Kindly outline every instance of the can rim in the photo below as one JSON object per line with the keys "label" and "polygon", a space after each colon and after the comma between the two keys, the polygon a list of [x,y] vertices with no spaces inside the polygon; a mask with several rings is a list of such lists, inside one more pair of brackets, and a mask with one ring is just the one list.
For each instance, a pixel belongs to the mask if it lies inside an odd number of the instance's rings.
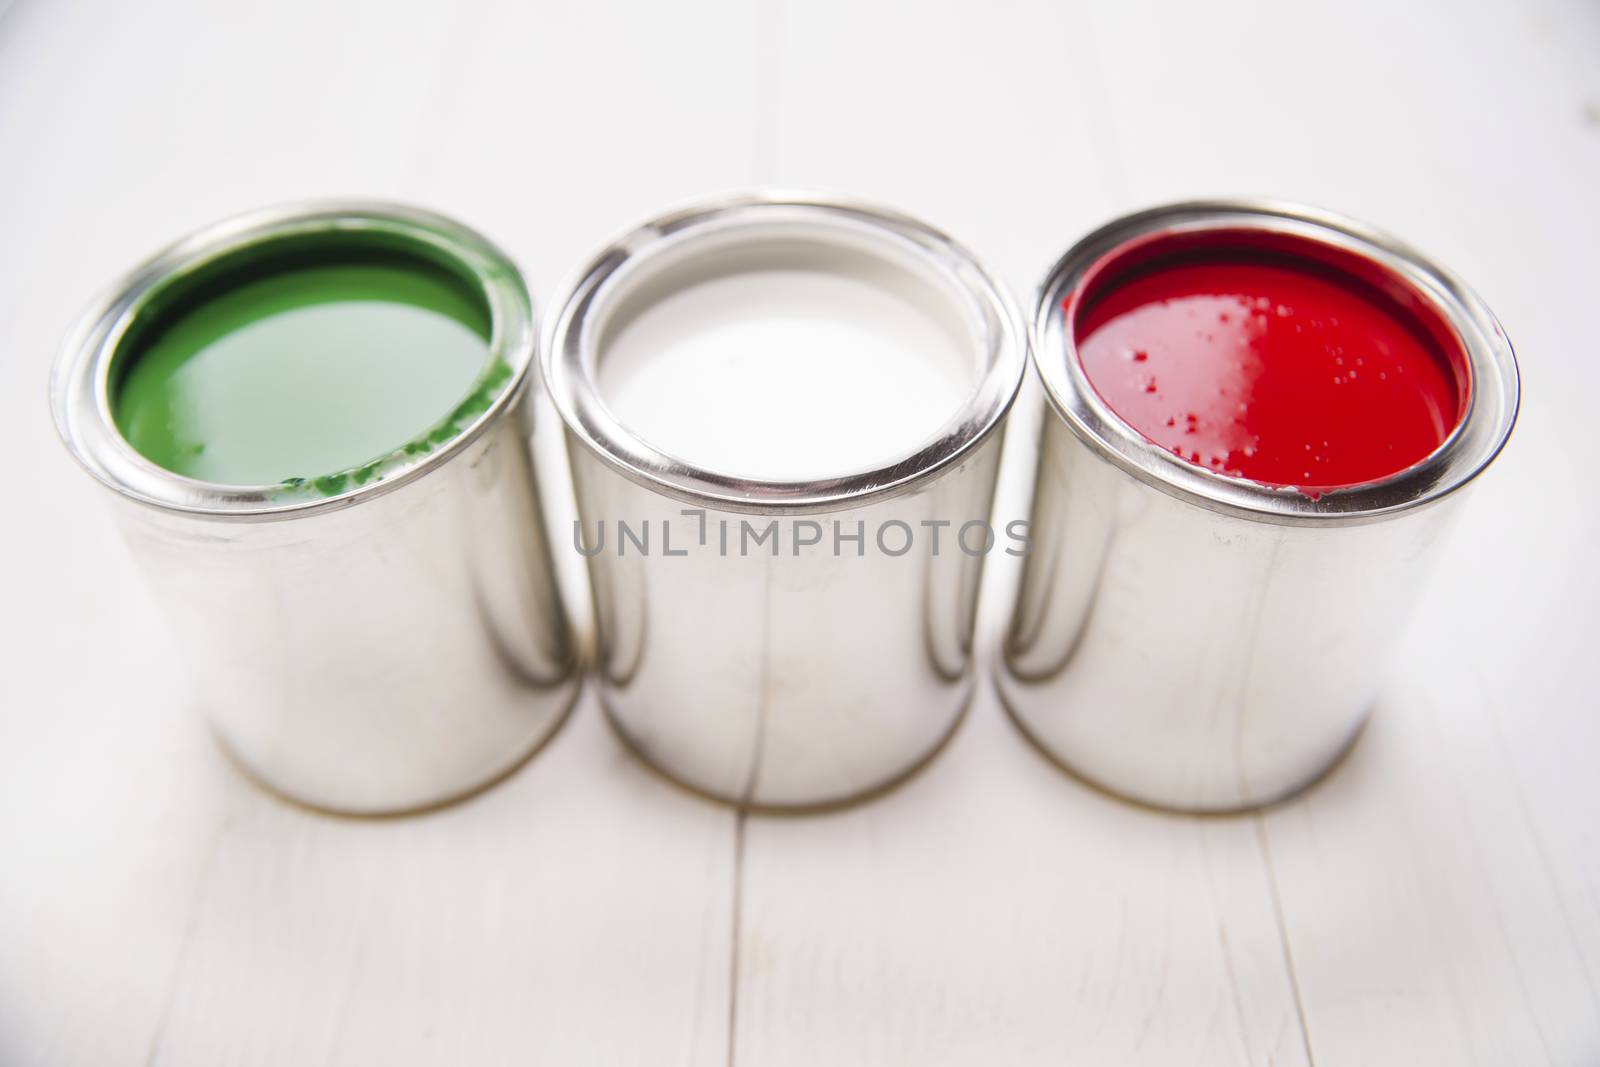
{"label": "can rim", "polygon": [[[515,264],[484,236],[448,217],[409,205],[373,200],[300,201],[256,210],[207,226],[152,255],[109,288],[82,318],[54,362],[50,387],[51,405],[58,433],[78,462],[98,481],[133,501],[160,509],[209,518],[248,521],[292,517],[345,508],[399,489],[464,452],[521,394],[534,357],[533,304]],[[381,236],[421,255],[440,260],[479,290],[489,312],[490,336],[485,366],[466,394],[487,396],[487,405],[436,446],[419,451],[402,444],[363,468],[367,478],[345,480],[338,491],[324,492],[301,480],[271,485],[230,485],[199,480],[165,469],[138,453],[120,432],[111,413],[110,376],[119,345],[140,313],[167,287],[187,280],[239,253],[295,238],[326,235]],[[431,428],[418,427],[419,440]]]}
{"label": "can rim", "polygon": [[[941,231],[911,216],[864,200],[806,191],[759,189],[699,199],[645,221],[607,244],[563,286],[543,327],[540,360],[546,386],[570,435],[607,465],[640,485],[686,503],[751,514],[806,514],[851,508],[913,492],[965,457],[1000,426],[1015,397],[1025,370],[1026,324],[1005,286],[973,253]],[[659,450],[617,418],[603,399],[597,379],[596,323],[622,294],[617,287],[642,265],[712,237],[730,242],[759,242],[776,227],[810,240],[886,254],[901,264],[928,270],[966,301],[980,323],[984,362],[970,394],[929,439],[886,462],[845,474],[812,479],[759,479],[726,474]]]}
{"label": "can rim", "polygon": [[[1139,481],[1185,501],[1219,513],[1281,525],[1308,526],[1350,525],[1376,521],[1432,503],[1472,481],[1503,449],[1517,417],[1521,384],[1513,348],[1501,325],[1481,299],[1460,278],[1395,237],[1353,219],[1313,207],[1266,199],[1217,199],[1169,203],[1118,218],[1080,239],[1053,265],[1040,286],[1031,329],[1033,365],[1052,408],[1074,434],[1100,456]],[[1075,357],[1060,306],[1100,261],[1135,242],[1165,236],[1241,230],[1268,233],[1317,243],[1371,262],[1405,283],[1456,333],[1465,353],[1471,387],[1459,423],[1441,446],[1421,462],[1379,480],[1323,490],[1314,498],[1293,487],[1276,486],[1211,471],[1180,459],[1149,440],[1113,412],[1095,390]]]}

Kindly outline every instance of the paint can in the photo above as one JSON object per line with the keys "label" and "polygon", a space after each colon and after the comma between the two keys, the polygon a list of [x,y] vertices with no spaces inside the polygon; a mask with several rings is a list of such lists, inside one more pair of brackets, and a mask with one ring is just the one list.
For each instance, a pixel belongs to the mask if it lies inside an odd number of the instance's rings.
{"label": "paint can", "polygon": [[[298,204],[247,214],[200,231],[156,255],[129,274],[89,313],[54,365],[51,400],[59,432],[85,470],[116,493],[116,512],[128,544],[168,617],[210,723],[235,760],[271,789],[312,807],[357,814],[395,813],[438,805],[473,792],[517,767],[556,728],[577,695],[577,657],[551,568],[528,445],[526,383],[534,350],[533,309],[515,265],[477,233],[441,216],[404,206],[353,202]],[[357,450],[321,469],[293,467],[323,446]]]}
{"label": "paint can", "polygon": [[[1025,326],[1002,287],[968,252],[937,230],[904,215],[853,201],[806,194],[760,192],[705,201],[658,217],[611,243],[578,273],[546,324],[541,359],[550,392],[566,424],[580,518],[570,545],[587,556],[597,618],[599,687],[604,708],[623,739],[653,767],[698,792],[754,809],[798,809],[841,802],[885,788],[928,760],[955,728],[974,691],[973,616],[983,556],[1010,543],[988,526],[1003,424],[1024,367]],[[882,341],[907,360],[872,387],[859,376]],[[939,400],[894,405],[941,374],[950,385]],[[692,375],[673,360],[684,352],[701,361]],[[762,376],[787,371],[786,385]]]}
{"label": "paint can", "polygon": [[[1047,397],[1032,514],[1034,550],[1025,563],[997,677],[1003,701],[1025,733],[1063,766],[1116,794],[1165,808],[1210,812],[1252,808],[1289,796],[1316,780],[1354,741],[1381,687],[1390,648],[1417,601],[1468,484],[1500,452],[1515,421],[1520,387],[1512,347],[1487,306],[1458,278],[1395,239],[1349,219],[1271,201],[1181,203],[1122,217],[1084,238],[1053,267],[1041,289],[1032,332],[1035,366]],[[1443,358],[1441,395],[1436,447],[1414,456],[1384,437],[1401,349],[1414,343]],[[1351,316],[1195,279],[1218,262],[1234,272],[1291,272],[1305,301],[1327,288],[1350,295]],[[1322,438],[1312,396],[1351,397],[1358,386],[1378,409],[1335,409],[1349,437],[1345,453]],[[1167,372],[1210,391],[1193,405],[1177,386],[1161,421]],[[1165,367],[1137,338],[1142,328],[1170,347]],[[1094,352],[1100,329],[1121,330],[1118,351]],[[1273,448],[1285,473],[1263,479],[1259,465]],[[1289,363],[1277,368],[1263,354],[1281,341]],[[1268,425],[1251,422],[1260,405],[1279,405]],[[1211,446],[1186,444],[1195,429],[1204,437],[1213,422]],[[1344,461],[1353,463],[1342,477],[1317,466]],[[1199,317],[1160,335],[1180,313]],[[1216,370],[1183,360],[1219,357]]]}

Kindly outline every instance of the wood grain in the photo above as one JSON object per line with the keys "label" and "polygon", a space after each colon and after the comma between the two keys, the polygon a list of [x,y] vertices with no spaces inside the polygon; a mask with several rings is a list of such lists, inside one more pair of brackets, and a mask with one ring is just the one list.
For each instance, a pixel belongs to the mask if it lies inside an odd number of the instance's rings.
{"label": "wood grain", "polygon": [[[1600,10],[1580,0],[1501,5],[1339,3],[1292,10],[1251,0],[866,4],[829,0],[695,0],[682,4],[502,3],[50,4],[24,0],[0,12],[0,409],[20,448],[8,469],[0,685],[0,1064],[742,1064],[1600,1064],[1600,690],[1593,681],[1600,513],[1583,471],[1600,375],[1590,320],[1600,276]],[[984,688],[954,744],[923,773],[876,802],[817,818],[744,818],[669,788],[622,752],[588,693],[569,724],[526,770],[471,802],[418,819],[371,822],[314,816],[264,795],[220,758],[182,692],[183,669],[105,516],[105,500],[52,440],[43,385],[59,337],[99,287],[166,239],[233,210],[305,196],[351,194],[413,199],[464,218],[508,247],[542,298],[607,236],[670,202],[752,182],[819,187],[888,200],[940,224],[997,266],[1025,302],[1050,259],[1108,215],[1167,198],[1266,193],[1330,205],[1397,231],[1473,279],[1516,341],[1527,387],[1513,445],[1481,483],[1398,655],[1394,681],[1353,756],[1311,794],[1257,817],[1191,820],[1125,806],[1062,774],[1019,738]],[[1038,399],[1031,386],[1014,415],[998,512],[1023,513]],[[558,545],[571,516],[559,439],[545,405],[537,443]],[[982,612],[991,645],[1016,573],[992,567]],[[586,618],[581,567],[558,551],[577,614]]]}

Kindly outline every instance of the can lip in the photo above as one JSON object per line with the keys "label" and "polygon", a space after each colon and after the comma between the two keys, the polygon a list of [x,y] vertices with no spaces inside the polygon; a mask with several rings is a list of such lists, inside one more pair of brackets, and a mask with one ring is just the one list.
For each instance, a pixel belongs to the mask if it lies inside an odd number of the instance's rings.
{"label": "can lip", "polygon": [[[751,514],[819,513],[864,505],[914,491],[960,461],[1000,426],[1016,395],[1025,369],[1026,322],[1003,284],[972,253],[944,233],[915,218],[868,201],[807,191],[756,189],[695,200],[645,221],[603,247],[562,289],[543,328],[540,361],[547,388],[570,434],[610,467],[639,484],[686,503]],[[736,244],[757,243],[774,236],[836,244],[888,257],[901,265],[926,272],[967,303],[967,315],[979,328],[984,360],[972,393],[929,440],[890,461],[842,475],[815,479],[771,480],[735,477],[660,451],[618,419],[603,400],[597,380],[597,327],[627,290],[622,287],[640,266],[710,239]]]}
{"label": "can lip", "polygon": [[[140,504],[200,517],[249,521],[291,517],[340,509],[396,490],[463,452],[521,394],[534,357],[533,305],[515,264],[481,234],[445,216],[404,204],[371,200],[320,200],[295,202],[247,212],[203,228],[148,258],[116,283],[90,307],[63,346],[52,368],[51,405],[58,433],[75,458],[98,481]],[[421,452],[402,445],[362,469],[369,476],[342,482],[340,491],[325,493],[306,483],[242,486],[204,482],[164,469],[137,452],[117,429],[110,407],[110,374],[117,348],[137,316],[161,290],[243,251],[292,238],[342,234],[381,238],[447,263],[478,287],[490,313],[489,357],[472,390],[488,396],[488,403],[446,440]]]}
{"label": "can lip", "polygon": [[[1504,330],[1482,300],[1461,279],[1395,237],[1345,216],[1311,207],[1268,199],[1217,199],[1171,203],[1120,217],[1082,238],[1049,270],[1039,290],[1031,332],[1033,362],[1051,406],[1070,429],[1100,456],[1145,484],[1208,510],[1280,525],[1318,526],[1366,523],[1430,504],[1468,483],[1494,459],[1507,441],[1519,411],[1520,383],[1514,352]],[[1061,304],[1104,258],[1136,242],[1169,235],[1203,234],[1209,231],[1253,231],[1312,242],[1370,262],[1409,286],[1457,335],[1465,352],[1471,387],[1457,427],[1443,444],[1423,461],[1380,480],[1324,490],[1314,498],[1295,488],[1275,486],[1210,471],[1180,459],[1147,439],[1108,408],[1074,357]]]}

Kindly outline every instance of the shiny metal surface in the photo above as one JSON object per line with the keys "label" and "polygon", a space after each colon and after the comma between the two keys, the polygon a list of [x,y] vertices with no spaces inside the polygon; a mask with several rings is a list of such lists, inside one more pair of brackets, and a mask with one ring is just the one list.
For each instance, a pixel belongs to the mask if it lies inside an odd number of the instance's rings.
{"label": "shiny metal surface", "polygon": [[[595,600],[602,702],[624,739],[660,771],[697,791],[750,807],[788,809],[837,803],[883,788],[928,760],[958,723],[973,690],[972,634],[982,554],[965,552],[953,541],[964,522],[989,520],[1004,417],[1022,375],[1024,326],[1000,286],[959,246],[915,220],[861,204],[800,194],[760,193],[707,202],[663,216],[620,239],[585,268],[546,327],[542,356],[547,382],[565,421]],[[968,332],[971,354],[971,394],[932,439],[882,467],[811,481],[765,481],[733,477],[658,451],[609,412],[596,381],[606,319],[630,296],[704,250],[770,247],[774,242],[851,249],[907,272]],[[652,530],[651,552],[618,543],[616,521]],[[927,523],[943,523],[941,552],[933,553]],[[766,531],[778,540],[749,547],[745,530]],[[902,554],[903,529],[925,539]],[[602,522],[609,528],[603,547],[595,544]],[[848,432],[848,428],[819,425],[816,432]]]}
{"label": "shiny metal surface", "polygon": [[[996,679],[1004,702],[1024,731],[1060,763],[1109,790],[1148,804],[1193,811],[1230,811],[1266,804],[1305,788],[1333,763],[1356,736],[1381,688],[1389,647],[1408,617],[1469,482],[1499,453],[1515,421],[1519,390],[1512,348],[1484,303],[1452,275],[1390,237],[1338,216],[1274,202],[1221,201],[1180,204],[1127,216],[1086,237],[1056,265],[1041,290],[1033,326],[1034,362],[1048,397],[1032,516],[1034,551],[1026,562]],[[1112,250],[1154,234],[1243,229],[1310,239],[1340,256],[1357,256],[1419,292],[1461,338],[1467,354],[1472,388],[1470,408],[1457,432],[1431,458],[1386,480],[1328,492],[1320,498],[1221,475],[1187,464],[1147,441],[1110,412],[1084,378],[1058,308],[1093,263]]]}
{"label": "shiny metal surface", "polygon": [[[117,518],[175,632],[209,721],[234,758],[269,787],[307,805],[352,814],[392,813],[434,806],[473,792],[515,768],[553,731],[572,704],[579,683],[576,652],[552,572],[528,448],[526,384],[533,351],[532,308],[515,266],[480,236],[442,217],[399,205],[354,203],[292,205],[243,216],[203,231],[157,255],[130,275],[86,319],[57,362],[51,390],[57,425],[69,448],[90,473],[119,494]],[[481,286],[492,322],[491,353],[512,369],[483,411],[432,452],[395,451],[368,482],[325,497],[302,486],[222,486],[194,481],[156,467],[126,444],[110,416],[109,378],[119,339],[159,288],[220,259],[294,235],[348,233],[446,260]]]}

